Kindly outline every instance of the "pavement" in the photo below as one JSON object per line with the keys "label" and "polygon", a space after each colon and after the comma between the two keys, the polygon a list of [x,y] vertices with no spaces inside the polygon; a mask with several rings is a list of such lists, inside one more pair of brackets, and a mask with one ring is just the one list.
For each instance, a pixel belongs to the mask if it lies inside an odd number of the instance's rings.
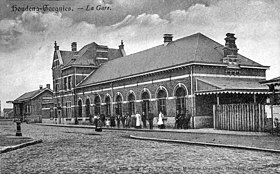
{"label": "pavement", "polygon": [[[2,130],[1,128],[0,135],[0,154],[5,153],[22,148],[36,144],[40,143],[43,141],[40,139],[34,139],[29,137],[23,136],[15,136],[16,133],[15,124],[12,120],[1,120],[0,123]],[[9,131],[7,133],[6,129],[7,127],[11,127],[15,129],[14,130],[13,132]]]}
{"label": "pavement", "polygon": [[[212,128],[192,129],[159,129],[155,127],[154,129],[146,129],[142,128],[142,129],[131,128],[127,128],[119,127],[121,128],[113,127],[102,127],[102,129],[113,130],[126,130],[130,131],[149,132],[165,132],[184,133],[204,134],[212,134],[231,135],[251,136],[268,136],[271,134],[264,132],[249,132],[235,131],[221,130],[217,130]],[[53,124],[37,123],[37,125],[48,126],[62,127],[77,128],[84,128],[93,129],[96,127],[92,125],[80,125],[60,124]]]}
{"label": "pavement", "polygon": [[[160,142],[156,141],[133,139],[129,136],[164,138],[182,139],[184,136],[190,139],[212,137],[206,140],[212,141],[215,135],[216,141],[229,140],[231,139],[223,139],[229,137],[235,141],[238,139],[244,140],[241,137],[261,139],[265,137],[260,135],[256,136],[244,136],[198,133],[165,132],[157,131],[141,130],[141,131],[105,129],[101,132],[95,132],[93,127],[84,128],[72,127],[46,126],[35,124],[27,124],[23,123],[22,128],[23,136],[30,137],[34,139],[42,139],[41,143],[1,154],[1,163],[0,174],[21,173],[82,173],[93,173],[102,174],[107,173],[130,174],[139,173],[166,174],[175,173],[179,174],[188,173],[250,173],[254,174],[263,173],[280,173],[280,156],[276,153],[209,146],[200,146],[181,143]],[[14,133],[14,125],[2,127],[1,125],[0,130],[9,133]]]}

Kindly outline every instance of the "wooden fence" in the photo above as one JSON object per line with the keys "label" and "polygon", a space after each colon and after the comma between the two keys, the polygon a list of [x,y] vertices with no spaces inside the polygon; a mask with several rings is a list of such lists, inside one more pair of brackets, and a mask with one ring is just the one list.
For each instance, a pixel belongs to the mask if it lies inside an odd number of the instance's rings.
{"label": "wooden fence", "polygon": [[256,131],[263,132],[265,128],[265,106],[260,104],[226,104],[222,105],[214,105],[213,108],[213,125],[215,129],[227,130],[246,131]]}

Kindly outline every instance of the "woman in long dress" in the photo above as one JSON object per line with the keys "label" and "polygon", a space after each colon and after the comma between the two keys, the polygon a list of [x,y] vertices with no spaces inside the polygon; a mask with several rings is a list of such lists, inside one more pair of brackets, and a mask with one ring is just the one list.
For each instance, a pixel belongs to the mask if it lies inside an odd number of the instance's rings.
{"label": "woman in long dress", "polygon": [[137,111],[135,116],[136,118],[136,128],[141,128],[141,116]]}
{"label": "woman in long dress", "polygon": [[163,117],[164,117],[161,111],[160,111],[158,119],[158,123],[156,124],[158,124],[158,128],[160,128],[161,129],[163,125]]}

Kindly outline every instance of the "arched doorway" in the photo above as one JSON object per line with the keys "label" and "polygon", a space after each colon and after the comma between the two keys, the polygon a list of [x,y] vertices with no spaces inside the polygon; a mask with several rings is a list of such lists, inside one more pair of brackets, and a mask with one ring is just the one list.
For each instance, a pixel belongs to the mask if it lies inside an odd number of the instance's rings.
{"label": "arched doorway", "polygon": [[128,109],[129,115],[131,115],[135,114],[135,95],[132,93],[130,93],[128,97],[128,103],[129,101],[128,105]]}
{"label": "arched doorway", "polygon": [[142,100],[143,100],[142,105],[142,111],[145,112],[146,116],[147,115],[149,110],[150,110],[149,102],[150,96],[148,92],[143,92],[141,96]]}
{"label": "arched doorway", "polygon": [[116,98],[116,104],[115,111],[117,115],[122,115],[122,99],[121,95],[118,95]]}
{"label": "arched doorway", "polygon": [[106,116],[112,115],[111,114],[111,103],[110,98],[108,95],[105,99],[105,110],[106,108],[105,112]]}
{"label": "arched doorway", "polygon": [[82,101],[81,98],[78,102],[78,117],[82,117]]}
{"label": "arched doorway", "polygon": [[101,101],[99,95],[97,95],[94,100],[94,111],[95,115],[99,115],[101,111]]}
{"label": "arched doorway", "polygon": [[161,111],[166,117],[166,100],[167,94],[165,90],[164,89],[160,89],[157,94],[158,104],[158,113]]}
{"label": "arched doorway", "polygon": [[185,114],[186,110],[186,100],[185,98],[186,94],[186,90],[182,87],[178,87],[180,88],[177,88],[175,93],[176,99],[176,110],[180,112],[178,113]]}
{"label": "arched doorway", "polygon": [[85,105],[86,113],[86,117],[90,117],[90,100],[88,97],[86,100],[86,107]]}

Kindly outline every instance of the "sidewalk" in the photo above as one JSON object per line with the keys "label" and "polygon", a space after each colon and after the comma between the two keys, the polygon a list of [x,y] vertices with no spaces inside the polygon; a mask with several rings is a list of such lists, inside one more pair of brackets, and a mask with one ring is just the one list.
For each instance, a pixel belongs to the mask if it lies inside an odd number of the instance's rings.
{"label": "sidewalk", "polygon": [[[154,129],[147,129],[141,128],[143,129],[129,128],[125,128],[119,127],[121,128],[113,127],[115,128],[107,127],[102,127],[102,129],[107,130],[121,130],[130,131],[149,132],[166,132],[183,133],[202,134],[214,134],[229,135],[233,135],[252,136],[268,136],[271,134],[264,132],[248,132],[236,131],[220,130],[216,130],[212,128],[194,129],[159,129],[155,127]],[[54,124],[35,123],[35,124],[45,126],[50,126],[76,128],[82,128],[95,129],[95,126],[91,125],[82,125]]]}
{"label": "sidewalk", "polygon": [[0,138],[0,154],[12,151],[18,149],[22,148],[42,142],[42,140],[35,140],[31,138],[27,137],[19,137],[8,135],[1,135]]}
{"label": "sidewalk", "polygon": [[[261,151],[276,153],[280,153],[280,136],[271,135],[271,134],[263,132],[243,132],[235,131],[219,130],[215,130],[210,128],[204,129],[188,129],[184,130],[172,129],[151,129],[119,128],[111,128],[103,127],[104,131],[105,130],[131,131],[130,138],[141,140],[152,141],[159,141],[167,143],[181,143],[191,145],[213,146],[217,147],[243,149]],[[36,124],[43,126],[50,126],[74,128],[81,128],[94,129],[96,126],[86,125],[72,125],[50,124]]]}
{"label": "sidewalk", "polygon": [[0,124],[1,127],[0,132],[0,154],[4,153],[21,148],[42,142],[42,140],[34,140],[33,138],[21,136],[15,136],[16,132],[16,130],[13,131],[15,132],[11,132],[9,128],[12,127],[16,128],[15,127],[15,125],[13,121],[1,121]]}

